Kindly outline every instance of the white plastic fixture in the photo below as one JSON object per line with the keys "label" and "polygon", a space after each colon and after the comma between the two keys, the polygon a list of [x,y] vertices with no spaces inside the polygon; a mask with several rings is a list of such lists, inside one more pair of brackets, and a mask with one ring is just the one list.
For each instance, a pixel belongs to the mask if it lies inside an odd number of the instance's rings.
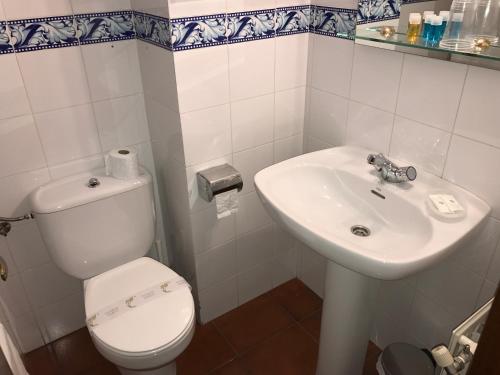
{"label": "white plastic fixture", "polygon": [[[374,168],[365,161],[370,151],[360,148],[344,146],[315,152],[290,159],[262,170],[255,177],[257,192],[271,216],[294,236],[328,259],[318,367],[317,375],[356,375],[361,373],[372,322],[374,297],[379,280],[393,280],[406,277],[437,263],[448,256],[482,224],[490,211],[490,207],[483,201],[464,189],[423,171],[418,171],[418,178],[410,183],[389,183],[381,180]],[[465,209],[464,217],[447,219],[433,214],[427,202],[429,195],[435,192],[452,194]],[[357,236],[351,231],[357,225],[369,230],[369,236]]]}

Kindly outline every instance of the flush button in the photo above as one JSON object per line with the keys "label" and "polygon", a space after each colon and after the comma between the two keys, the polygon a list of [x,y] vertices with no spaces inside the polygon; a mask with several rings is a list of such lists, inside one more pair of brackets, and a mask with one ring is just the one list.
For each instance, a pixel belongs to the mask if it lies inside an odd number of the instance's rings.
{"label": "flush button", "polygon": [[100,185],[100,181],[97,178],[93,177],[94,178],[90,178],[87,185],[90,188],[94,188]]}

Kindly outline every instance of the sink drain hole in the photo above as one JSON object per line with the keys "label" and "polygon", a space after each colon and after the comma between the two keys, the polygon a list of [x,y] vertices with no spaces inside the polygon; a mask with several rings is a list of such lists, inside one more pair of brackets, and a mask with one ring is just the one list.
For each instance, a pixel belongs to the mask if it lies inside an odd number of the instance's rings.
{"label": "sink drain hole", "polygon": [[351,227],[351,231],[354,235],[362,237],[366,237],[370,235],[371,233],[370,229],[364,226],[360,225],[355,225]]}

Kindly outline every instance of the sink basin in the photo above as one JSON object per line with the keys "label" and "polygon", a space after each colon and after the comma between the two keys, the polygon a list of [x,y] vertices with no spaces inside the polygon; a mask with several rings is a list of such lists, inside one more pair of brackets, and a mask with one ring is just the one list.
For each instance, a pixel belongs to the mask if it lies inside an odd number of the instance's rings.
{"label": "sink basin", "polygon": [[[403,278],[437,263],[450,254],[484,222],[490,210],[486,203],[466,190],[430,174],[420,171],[414,182],[391,183],[381,180],[379,173],[367,162],[368,150],[346,146],[314,152],[290,159],[262,170],[255,177],[256,189],[267,210],[274,219],[298,239],[328,259],[325,285],[317,375],[360,375],[370,334],[379,280],[391,280]],[[442,216],[428,201],[429,194],[452,194],[464,209],[461,213]]]}
{"label": "sink basin", "polygon": [[[358,148],[344,146],[303,155],[266,168],[256,175],[255,184],[260,197],[272,217],[300,240],[327,258],[351,270],[379,279],[400,279],[434,264],[452,252],[486,217],[491,209],[487,204],[466,190],[420,170],[417,179],[410,183],[390,183],[382,181],[373,167],[365,161],[370,151]],[[433,192],[446,192],[454,195],[465,209],[465,217],[454,220],[435,216],[427,203],[428,195]],[[370,230],[369,236],[357,236],[350,231],[353,226],[361,226]]]}

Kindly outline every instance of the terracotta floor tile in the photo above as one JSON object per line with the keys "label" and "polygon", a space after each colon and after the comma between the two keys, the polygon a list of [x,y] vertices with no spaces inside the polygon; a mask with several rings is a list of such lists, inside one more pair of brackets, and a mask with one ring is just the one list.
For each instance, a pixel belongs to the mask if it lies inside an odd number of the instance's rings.
{"label": "terracotta floor tile", "polygon": [[245,355],[241,359],[244,367],[249,370],[249,374],[262,375],[314,375],[318,351],[318,346],[309,335],[296,325],[294,325],[279,333],[252,349]]}
{"label": "terracotta floor tile", "polygon": [[270,292],[273,297],[286,309],[291,313],[296,320],[301,320],[307,316],[320,309],[322,305],[322,300],[317,295],[298,279],[293,279],[279,286]]}
{"label": "terracotta floor tile", "polygon": [[116,366],[109,362],[103,362],[103,363],[96,366],[78,375],[120,375],[120,373]]}
{"label": "terracotta floor tile", "polygon": [[365,361],[363,375],[378,375],[378,371],[376,369],[376,364],[381,351],[375,344],[370,341],[368,345]]}
{"label": "terracotta floor tile", "polygon": [[321,310],[319,310],[301,321],[298,323],[310,334],[311,334],[316,341],[319,342],[320,337],[321,317]]}
{"label": "terracotta floor tile", "polygon": [[210,374],[211,375],[246,375],[249,373],[248,372],[237,358],[226,365]]}
{"label": "terracotta floor tile", "polygon": [[266,294],[246,303],[238,308],[229,312],[222,316],[214,320],[214,324],[221,333],[231,344],[240,355],[256,344],[293,323],[293,319],[288,312],[273,299],[270,295]]}
{"label": "terracotta floor tile", "polygon": [[23,360],[25,366],[30,375],[60,374],[56,360],[55,354],[54,354],[50,345],[45,346],[37,349],[24,355]]}
{"label": "terracotta floor tile", "polygon": [[85,327],[69,335],[55,341],[51,344],[60,370],[64,374],[73,374],[83,372],[100,364],[106,361],[96,349],[92,341],[87,328]]}
{"label": "terracotta floor tile", "polygon": [[190,375],[205,374],[221,366],[235,358],[236,355],[230,346],[215,328],[211,322],[202,326],[197,325],[194,337],[186,351],[179,356],[177,362],[177,375]]}

